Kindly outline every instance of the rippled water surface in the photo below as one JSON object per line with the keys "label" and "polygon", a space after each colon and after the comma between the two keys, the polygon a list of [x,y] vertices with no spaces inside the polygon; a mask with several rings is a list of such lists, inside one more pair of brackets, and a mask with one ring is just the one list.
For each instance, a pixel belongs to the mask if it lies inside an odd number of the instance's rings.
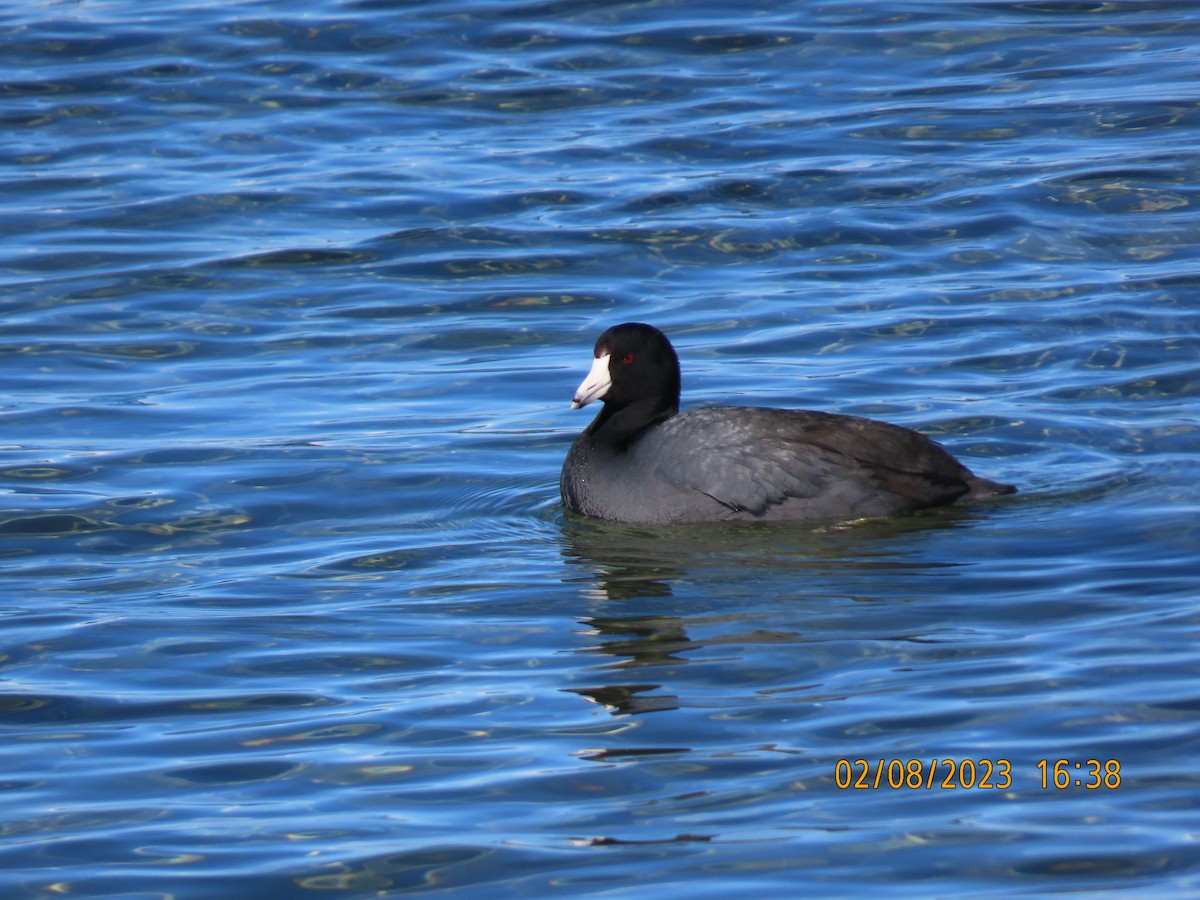
{"label": "rippled water surface", "polygon": [[[1075,891],[1175,895],[1200,892],[1200,564],[1200,10],[1191,2],[514,2],[34,2],[0,12],[0,181],[0,566],[0,887],[5,897],[448,894],[676,897],[1050,894]],[[685,402],[812,407],[884,418],[929,432],[982,474],[1021,485],[1017,497],[903,519],[816,527],[630,528],[565,517],[556,492],[562,455],[591,414],[567,409],[601,329],[623,320],[651,321],[671,334],[683,357]]]}

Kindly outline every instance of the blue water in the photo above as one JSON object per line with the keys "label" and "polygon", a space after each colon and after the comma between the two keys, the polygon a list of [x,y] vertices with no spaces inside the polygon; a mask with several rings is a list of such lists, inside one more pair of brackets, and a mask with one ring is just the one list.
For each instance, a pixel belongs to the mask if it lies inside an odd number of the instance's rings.
{"label": "blue water", "polygon": [[[1200,415],[1200,8],[1181,2],[643,2],[46,2],[0,11],[0,492],[0,891],[5,897],[528,896],[985,896],[1076,892],[1176,896],[1200,892]],[[669,333],[683,356],[685,402],[810,407],[882,418],[929,432],[984,476],[1020,484],[1019,496],[897,520],[820,526],[632,528],[565,517],[556,492],[562,455],[593,412],[568,410],[600,330],[623,320],[651,321]],[[888,786],[890,760],[917,760],[916,786]],[[965,760],[996,770],[991,787],[963,787]]]}

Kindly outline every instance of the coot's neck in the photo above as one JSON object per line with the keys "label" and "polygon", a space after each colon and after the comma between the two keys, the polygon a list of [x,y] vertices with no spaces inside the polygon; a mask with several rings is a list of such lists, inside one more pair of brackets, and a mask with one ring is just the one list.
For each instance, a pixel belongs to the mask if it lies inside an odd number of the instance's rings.
{"label": "coot's neck", "polygon": [[648,398],[615,408],[606,403],[603,408],[589,426],[587,432],[595,442],[622,453],[647,430],[675,415],[678,411],[678,400],[666,401],[661,398]]}

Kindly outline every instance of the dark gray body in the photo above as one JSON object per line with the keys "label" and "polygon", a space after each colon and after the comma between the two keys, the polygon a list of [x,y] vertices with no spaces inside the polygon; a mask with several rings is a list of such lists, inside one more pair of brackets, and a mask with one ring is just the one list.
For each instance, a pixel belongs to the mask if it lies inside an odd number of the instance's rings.
{"label": "dark gray body", "polygon": [[935,442],[912,430],[871,419],[817,412],[748,407],[712,407],[677,414],[647,428],[623,450],[593,437],[593,424],[576,439],[565,460],[560,481],[563,503],[572,511],[608,520],[649,524],[742,520],[838,520],[898,514],[970,498],[1014,492],[1015,488],[977,477]]}

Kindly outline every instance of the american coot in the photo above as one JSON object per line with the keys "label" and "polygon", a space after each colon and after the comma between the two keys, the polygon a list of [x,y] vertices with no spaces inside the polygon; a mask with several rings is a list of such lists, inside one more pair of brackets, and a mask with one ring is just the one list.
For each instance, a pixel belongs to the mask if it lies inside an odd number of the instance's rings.
{"label": "american coot", "polygon": [[573,410],[599,399],[604,407],[574,442],[564,462],[560,482],[562,500],[569,510],[598,518],[633,523],[662,523],[734,520],[837,520],[898,514],[951,503],[956,500],[1013,493],[1017,488],[977,477],[934,441],[903,427],[859,417],[818,412],[751,407],[711,407],[678,413],[681,385],[678,358],[668,339],[657,328],[636,322],[609,327],[596,342],[592,368],[573,397]]}

